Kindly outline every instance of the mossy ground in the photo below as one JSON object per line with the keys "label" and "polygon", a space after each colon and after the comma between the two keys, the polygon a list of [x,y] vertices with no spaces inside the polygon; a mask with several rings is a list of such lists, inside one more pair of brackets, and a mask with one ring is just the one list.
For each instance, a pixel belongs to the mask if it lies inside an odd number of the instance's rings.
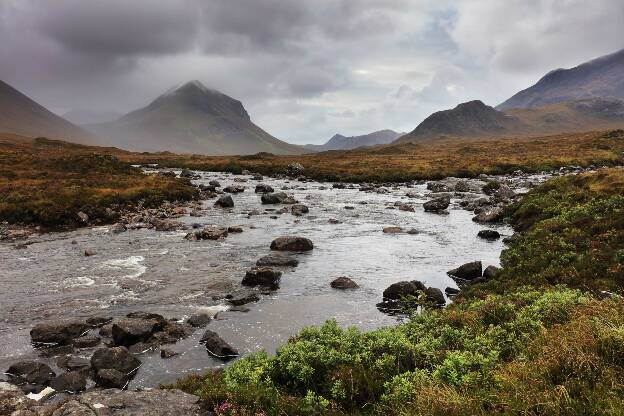
{"label": "mossy ground", "polygon": [[[502,255],[504,270],[495,280],[463,292],[455,303],[442,310],[425,310],[402,325],[364,333],[354,328],[340,329],[334,321],[305,329],[271,356],[261,352],[247,356],[221,371],[180,379],[176,387],[200,396],[205,406],[220,415],[487,415],[496,414],[549,415],[624,415],[624,301],[617,295],[622,293],[624,252],[624,169],[604,169],[599,172],[554,179],[537,188],[508,211],[512,224],[523,232]],[[605,298],[601,290],[608,290],[616,294]]]}

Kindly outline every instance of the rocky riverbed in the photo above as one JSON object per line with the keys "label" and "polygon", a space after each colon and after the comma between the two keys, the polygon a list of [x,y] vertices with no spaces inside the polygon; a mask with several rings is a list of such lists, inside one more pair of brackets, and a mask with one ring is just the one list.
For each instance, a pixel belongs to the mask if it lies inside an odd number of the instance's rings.
{"label": "rocky riverbed", "polygon": [[[387,313],[401,309],[395,303],[403,296],[424,291],[428,303],[442,306],[464,284],[481,281],[495,273],[504,238],[512,235],[512,230],[500,222],[502,206],[550,176],[517,174],[503,177],[393,184],[328,184],[287,177],[280,178],[183,171],[202,189],[204,200],[184,206],[170,205],[159,209],[124,214],[120,224],[38,235],[34,229],[24,233],[4,225],[5,238],[0,247],[2,281],[0,295],[0,368],[7,370],[3,378],[35,394],[52,383],[59,390],[81,390],[98,385],[106,387],[147,388],[170,382],[185,374],[222,366],[237,355],[264,348],[270,352],[302,328],[334,317],[341,324],[368,329],[393,324],[402,317]],[[84,376],[67,376],[69,370]],[[147,174],[164,174],[151,169]]]}

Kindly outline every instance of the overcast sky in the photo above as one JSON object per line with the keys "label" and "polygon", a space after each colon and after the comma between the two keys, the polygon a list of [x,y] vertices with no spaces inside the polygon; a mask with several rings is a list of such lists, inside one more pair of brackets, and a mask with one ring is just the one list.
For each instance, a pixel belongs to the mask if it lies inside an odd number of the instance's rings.
{"label": "overcast sky", "polygon": [[618,0],[269,0],[0,0],[0,78],[60,115],[72,109],[126,112],[143,106],[176,84],[195,79],[242,101],[255,122],[276,137],[295,143],[321,143],[337,132],[354,136],[385,128],[409,132],[430,113],[476,98],[494,106],[514,93],[530,85],[551,69],[575,66],[583,61],[624,48],[624,1]]}

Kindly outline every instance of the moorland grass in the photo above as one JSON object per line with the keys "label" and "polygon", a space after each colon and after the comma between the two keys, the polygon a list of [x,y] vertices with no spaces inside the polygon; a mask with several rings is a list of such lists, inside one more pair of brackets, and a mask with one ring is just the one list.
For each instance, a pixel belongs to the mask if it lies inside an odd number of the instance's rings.
{"label": "moorland grass", "polygon": [[89,216],[91,223],[109,223],[118,219],[120,209],[139,206],[154,207],[166,201],[186,201],[197,197],[197,190],[188,181],[175,178],[145,175],[138,169],[110,154],[95,151],[98,149],[43,139],[19,143],[0,143],[0,221],[39,225],[49,229],[70,228],[82,225],[76,213],[83,212]]}

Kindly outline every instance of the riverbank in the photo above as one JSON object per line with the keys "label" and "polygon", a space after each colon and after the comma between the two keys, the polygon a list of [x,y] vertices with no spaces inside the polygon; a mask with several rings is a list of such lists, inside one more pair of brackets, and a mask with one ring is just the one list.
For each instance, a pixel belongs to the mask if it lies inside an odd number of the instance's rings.
{"label": "riverbank", "polygon": [[[130,212],[159,207],[166,201],[190,201],[199,197],[199,192],[188,180],[169,176],[150,176],[122,161],[102,148],[96,148],[43,139],[0,140],[0,223],[5,222],[2,234],[4,238],[20,238],[39,231],[73,229],[78,227],[108,224],[118,221]],[[21,230],[6,224],[18,224],[24,226]]]}
{"label": "riverbank", "polygon": [[[334,321],[304,330],[270,356],[261,352],[247,356],[222,371],[182,379],[175,386],[201,397],[205,406],[219,414],[251,415],[261,411],[268,415],[289,414],[369,414],[450,415],[506,413],[515,414],[617,414],[623,407],[624,364],[621,358],[624,345],[622,338],[624,303],[619,295],[622,289],[622,201],[620,185],[624,177],[623,169],[612,169],[571,177],[554,179],[536,189],[509,210],[513,223],[524,231],[502,255],[504,271],[480,288],[475,287],[462,294],[459,301],[442,310],[428,310],[413,317],[408,323],[371,332],[339,328]],[[487,293],[490,287],[501,294]]]}

